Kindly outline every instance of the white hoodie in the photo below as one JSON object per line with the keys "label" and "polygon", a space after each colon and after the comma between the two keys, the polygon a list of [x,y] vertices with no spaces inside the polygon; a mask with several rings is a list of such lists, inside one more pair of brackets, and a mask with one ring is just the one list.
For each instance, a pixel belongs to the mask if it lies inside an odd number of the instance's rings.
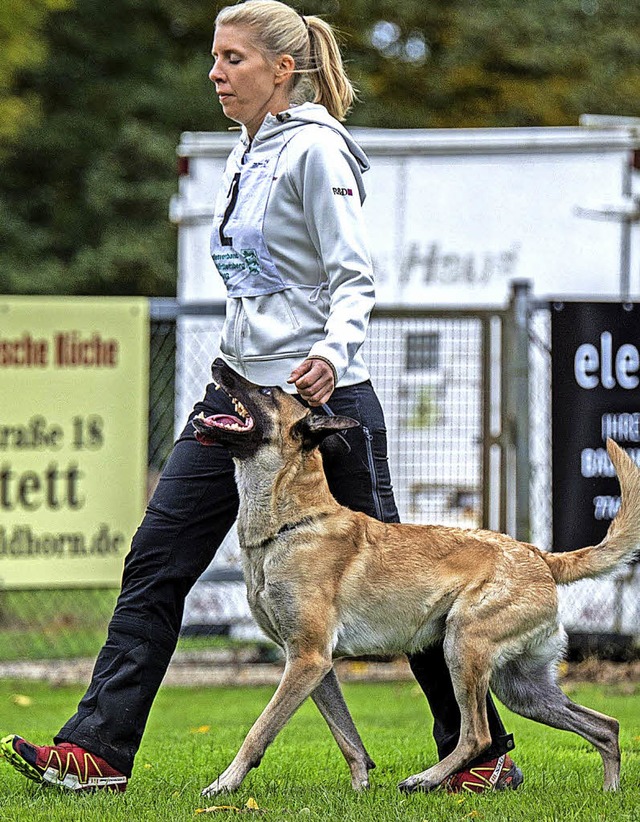
{"label": "white hoodie", "polygon": [[369,168],[366,156],[344,127],[320,105],[305,103],[274,116],[268,114],[252,142],[245,131],[228,159],[216,205],[211,242],[212,258],[227,287],[226,317],[221,337],[221,355],[232,368],[257,384],[285,386],[292,369],[309,356],[317,356],[331,363],[339,386],[351,385],[369,378],[360,350],[374,303],[373,274],[362,213],[365,194],[361,174]]}

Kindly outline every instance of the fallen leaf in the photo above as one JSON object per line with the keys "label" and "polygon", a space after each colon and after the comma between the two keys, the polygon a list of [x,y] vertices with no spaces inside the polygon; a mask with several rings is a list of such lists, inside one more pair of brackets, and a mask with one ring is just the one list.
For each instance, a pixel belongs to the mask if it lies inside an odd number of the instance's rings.
{"label": "fallen leaf", "polygon": [[222,811],[229,811],[240,812],[240,808],[236,806],[225,805],[223,806],[211,806],[207,808],[202,808],[195,811],[196,814],[208,813],[212,813]]}
{"label": "fallen leaf", "polygon": [[202,726],[190,728],[190,733],[195,734],[205,734],[209,732],[212,726],[209,725],[200,725]]}
{"label": "fallen leaf", "polygon": [[253,797],[250,797],[245,804],[243,808],[229,805],[215,806],[211,806],[207,808],[203,808],[195,810],[195,814],[222,812],[247,813],[264,813],[264,810],[260,809],[256,801]]}
{"label": "fallen leaf", "polygon": [[14,694],[11,699],[14,704],[19,707],[29,707],[33,704],[33,700],[28,696],[20,694]]}

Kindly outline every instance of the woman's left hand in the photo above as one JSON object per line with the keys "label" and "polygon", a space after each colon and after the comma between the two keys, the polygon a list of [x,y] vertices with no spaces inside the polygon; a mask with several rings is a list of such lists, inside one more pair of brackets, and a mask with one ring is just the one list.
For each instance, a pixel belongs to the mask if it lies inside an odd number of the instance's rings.
{"label": "woman's left hand", "polygon": [[330,365],[324,360],[309,358],[291,372],[288,383],[294,384],[300,396],[312,406],[319,406],[328,401],[334,391],[335,385],[334,372]]}

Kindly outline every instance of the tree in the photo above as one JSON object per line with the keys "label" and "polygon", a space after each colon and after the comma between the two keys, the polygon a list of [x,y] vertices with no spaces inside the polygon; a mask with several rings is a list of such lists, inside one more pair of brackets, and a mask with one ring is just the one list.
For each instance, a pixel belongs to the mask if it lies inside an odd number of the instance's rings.
{"label": "tree", "polygon": [[23,68],[36,65],[44,58],[46,44],[39,35],[42,24],[48,13],[67,4],[67,0],[3,0],[0,10],[0,147],[32,122],[37,115],[38,103],[36,98],[17,95],[12,87],[14,76]]}
{"label": "tree", "polygon": [[[514,3],[510,0],[402,0],[352,0],[348,3],[326,0],[318,5],[349,34],[349,54],[352,73],[361,91],[362,102],[353,113],[353,123],[390,127],[466,127],[576,125],[579,115],[586,112],[631,115],[640,115],[640,6],[636,3],[623,4],[610,0],[533,0],[527,3]],[[319,6],[308,2],[310,10]]]}
{"label": "tree", "polygon": [[211,35],[211,19],[194,20],[186,3],[152,0],[77,0],[74,7],[50,15],[43,32],[49,51],[43,63],[24,70],[15,89],[21,96],[38,98],[40,118],[22,131],[5,163],[0,204],[0,290],[27,293],[173,294],[175,289],[175,234],[167,220],[168,201],[175,187],[175,148],[183,128],[212,128],[222,120],[207,74],[211,59],[206,45]]}
{"label": "tree", "polygon": [[[220,130],[228,128],[208,79],[214,8],[194,0],[77,0],[66,8],[63,0],[5,0],[0,12],[0,32],[7,47],[0,58],[0,121],[8,137],[0,184],[0,292],[167,295],[175,293],[175,229],[167,222],[168,202],[176,188],[175,149],[183,130]],[[347,67],[361,93],[349,124],[382,127],[530,126],[575,124],[581,112],[640,115],[640,5],[609,0],[482,0],[294,0],[305,13],[321,13],[344,32]],[[37,44],[33,57],[24,57],[31,43]],[[41,27],[41,42],[33,35]]]}

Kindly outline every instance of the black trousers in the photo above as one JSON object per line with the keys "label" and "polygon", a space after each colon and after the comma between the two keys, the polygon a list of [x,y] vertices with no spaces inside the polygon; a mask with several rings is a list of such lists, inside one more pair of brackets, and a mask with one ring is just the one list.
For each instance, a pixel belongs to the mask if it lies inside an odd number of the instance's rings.
{"label": "black trousers", "polygon": [[[57,734],[55,742],[70,741],[100,756],[125,775],[130,775],[148,715],[177,643],[186,595],[211,561],[237,516],[238,501],[233,462],[225,449],[219,446],[205,447],[196,442],[189,422],[175,444],[125,561],[121,591],[109,627],[107,640],[96,660],[91,682],[74,715]],[[340,503],[385,521],[399,521],[388,470],[386,435],[383,413],[370,382],[334,390],[327,411],[357,419],[362,425],[343,434],[351,446],[348,454],[342,449],[324,454],[325,471],[332,493]],[[435,719],[434,733],[441,758],[454,748],[458,737],[460,718],[441,647],[411,656],[410,665],[430,704]],[[233,408],[224,394],[210,386],[191,414],[233,413]],[[489,756],[497,756],[513,747],[512,737],[507,735],[490,698],[489,715],[493,741]]]}

